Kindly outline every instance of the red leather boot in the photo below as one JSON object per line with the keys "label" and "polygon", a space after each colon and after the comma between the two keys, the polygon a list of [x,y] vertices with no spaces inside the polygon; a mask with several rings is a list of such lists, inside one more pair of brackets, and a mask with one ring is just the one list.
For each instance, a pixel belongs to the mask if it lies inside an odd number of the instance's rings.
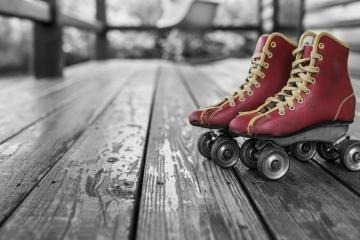
{"label": "red leather boot", "polygon": [[[316,151],[325,159],[333,161],[339,158],[341,163],[349,170],[355,171],[360,170],[360,141],[350,140],[346,134],[348,126],[354,119],[356,101],[348,73],[347,63],[349,51],[348,46],[328,33],[321,33],[315,36],[311,33],[306,36],[305,44],[294,62],[290,77],[286,86],[276,96],[269,99],[256,113],[252,113],[253,117],[248,122],[246,134],[253,137],[242,146],[240,157],[250,156],[256,161],[258,170],[266,177],[270,179],[277,179],[285,175],[289,167],[289,157],[284,148],[289,147],[292,155],[302,161],[308,161],[315,155]],[[233,123],[230,130],[236,133],[240,132]],[[242,126],[240,131],[245,131]]]}
{"label": "red leather boot", "polygon": [[[227,130],[229,122],[241,111],[247,111],[255,109],[259,106],[269,97],[280,91],[282,87],[286,84],[291,68],[291,63],[293,59],[292,52],[296,47],[295,43],[279,33],[264,34],[259,38],[256,49],[251,61],[252,65],[249,71],[249,74],[244,84],[235,92],[214,105],[197,110],[191,113],[189,117],[189,121],[192,125],[205,128]],[[235,140],[229,137],[225,137],[214,132],[207,132],[200,136],[198,143],[198,147],[201,154],[207,158],[211,158],[221,166],[226,167],[235,164],[238,158],[236,155],[238,146]],[[220,153],[216,156],[211,156],[212,146],[219,149],[224,144],[230,144],[234,147],[230,152],[224,153]]]}

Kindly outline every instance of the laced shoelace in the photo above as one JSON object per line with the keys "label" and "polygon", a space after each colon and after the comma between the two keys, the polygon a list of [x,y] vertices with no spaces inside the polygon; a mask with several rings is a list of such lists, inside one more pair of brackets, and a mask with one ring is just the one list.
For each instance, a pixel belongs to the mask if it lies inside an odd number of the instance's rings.
{"label": "laced shoelace", "polygon": [[254,54],[251,60],[251,67],[249,71],[249,74],[246,79],[244,84],[240,86],[238,90],[234,92],[233,93],[233,94],[224,98],[224,101],[228,101],[231,107],[235,106],[235,98],[237,97],[241,100],[239,101],[244,101],[245,99],[245,94],[246,92],[249,96],[253,94],[252,90],[252,86],[259,87],[260,83],[257,81],[257,77],[260,77],[262,80],[265,76],[265,75],[261,70],[261,68],[268,68],[269,64],[263,60],[261,60],[262,55],[264,54],[268,57],[272,57],[272,53],[267,49],[263,49],[263,51],[258,53]]}
{"label": "laced shoelace", "polygon": [[[312,59],[321,59],[322,57],[321,55],[313,51],[312,52],[309,58],[303,58],[295,60],[292,64],[291,76],[286,86],[282,89],[280,93],[276,94],[276,96],[268,98],[267,102],[270,103],[266,105],[274,105],[279,111],[280,116],[285,114],[285,106],[288,106],[290,110],[294,110],[295,106],[294,99],[299,103],[304,102],[300,94],[303,92],[306,94],[310,94],[310,90],[307,86],[308,83],[313,84],[315,83],[315,79],[311,77],[311,73],[318,73],[320,68],[309,65],[303,66],[310,63]],[[296,55],[304,50],[304,46],[303,46],[294,50],[292,55]],[[266,111],[270,109],[267,107]]]}

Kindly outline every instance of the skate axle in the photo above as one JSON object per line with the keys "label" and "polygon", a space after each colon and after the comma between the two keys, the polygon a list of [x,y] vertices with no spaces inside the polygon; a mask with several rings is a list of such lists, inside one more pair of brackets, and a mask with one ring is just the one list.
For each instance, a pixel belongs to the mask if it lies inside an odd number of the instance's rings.
{"label": "skate axle", "polygon": [[280,161],[279,160],[275,160],[271,163],[271,167],[274,171],[275,169],[275,171],[280,169]]}
{"label": "skate axle", "polygon": [[353,159],[355,161],[360,162],[360,153],[358,152],[354,154]]}

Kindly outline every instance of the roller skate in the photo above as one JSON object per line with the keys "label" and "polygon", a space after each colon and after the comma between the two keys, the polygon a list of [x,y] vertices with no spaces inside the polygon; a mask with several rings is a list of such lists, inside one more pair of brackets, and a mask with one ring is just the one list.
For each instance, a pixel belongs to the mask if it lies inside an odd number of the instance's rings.
{"label": "roller skate", "polygon": [[350,171],[360,171],[360,141],[350,139],[347,133],[349,124],[354,121],[356,100],[348,73],[347,62],[349,51],[348,46],[328,33],[321,33],[316,35],[312,33],[305,33],[305,44],[300,43],[300,49],[292,66],[292,70],[287,84],[281,92],[270,98],[255,112],[243,114],[235,118],[230,124],[230,132],[235,135],[245,135],[251,137],[242,144],[240,151],[240,157],[243,163],[251,168],[256,168],[264,177],[274,180],[281,178],[286,174],[289,168],[289,154],[301,161],[306,162],[313,158],[316,152],[323,158],[329,161],[333,161],[339,158],[342,165]]}
{"label": "roller skate", "polygon": [[[190,124],[199,127],[213,129],[204,133],[199,137],[197,146],[200,153],[205,157],[212,160],[222,167],[229,167],[233,165],[238,161],[239,151],[239,147],[237,141],[230,136],[228,130],[228,123],[241,111],[248,111],[256,108],[262,104],[269,97],[280,91],[283,86],[285,86],[291,69],[291,63],[293,60],[292,51],[296,48],[296,44],[281,34],[279,33],[263,34],[259,39],[256,49],[251,61],[252,65],[249,71],[249,74],[245,82],[237,91],[233,92],[230,96],[226,97],[217,104],[194,111],[190,114],[189,119]],[[221,150],[226,146],[226,151]]]}

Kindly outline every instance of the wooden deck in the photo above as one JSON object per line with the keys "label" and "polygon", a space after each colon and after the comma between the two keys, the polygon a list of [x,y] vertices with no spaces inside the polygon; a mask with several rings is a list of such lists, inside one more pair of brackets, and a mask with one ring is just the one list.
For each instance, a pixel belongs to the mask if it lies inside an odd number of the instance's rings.
{"label": "wooden deck", "polygon": [[[191,110],[214,102],[241,84],[248,69],[248,61],[231,59],[207,65],[198,66],[178,65],[162,61],[136,61],[114,60],[98,63],[92,62],[69,68],[65,73],[65,80],[39,81],[24,78],[0,80],[0,223],[0,239],[222,239],[360,239],[360,173],[349,173],[336,163],[328,163],[316,156],[314,160],[305,164],[292,159],[289,173],[279,181],[269,181],[260,177],[256,171],[247,170],[241,163],[230,169],[222,169],[200,156],[196,148],[197,138],[203,130],[189,126],[187,116]],[[350,129],[354,137],[360,138],[359,104],[355,123]],[[354,79],[354,88],[360,97],[360,81]]]}

